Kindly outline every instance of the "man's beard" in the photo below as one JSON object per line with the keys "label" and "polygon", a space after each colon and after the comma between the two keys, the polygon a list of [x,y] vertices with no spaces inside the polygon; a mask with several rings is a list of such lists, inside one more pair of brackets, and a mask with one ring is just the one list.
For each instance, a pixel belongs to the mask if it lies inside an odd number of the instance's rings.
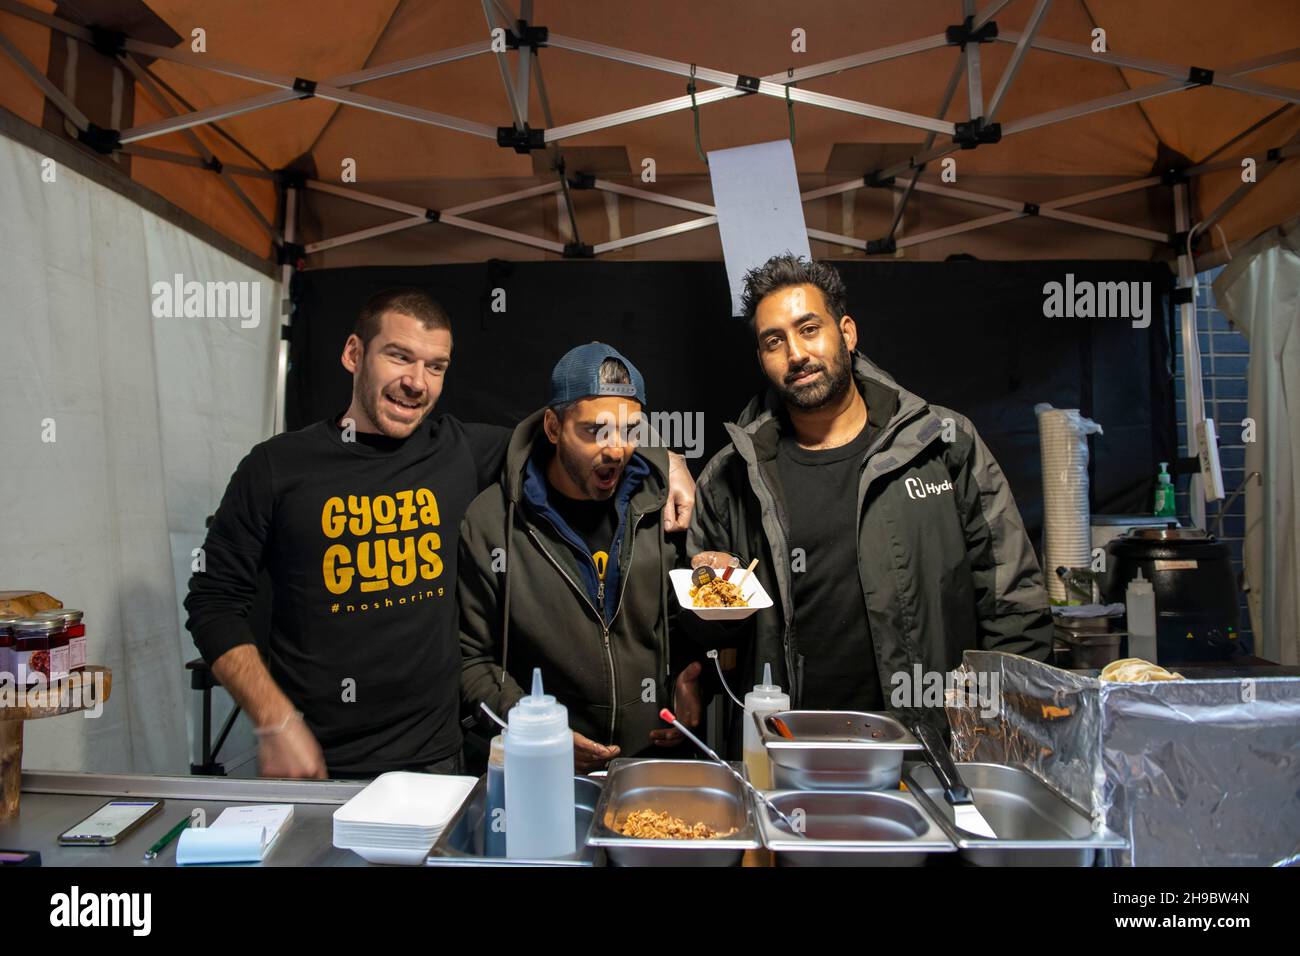
{"label": "man's beard", "polygon": [[798,377],[811,371],[825,371],[821,378],[804,386],[793,387],[782,382],[773,386],[785,403],[805,411],[816,410],[842,397],[852,383],[851,354],[842,337],[838,353],[827,366],[814,366],[810,363],[791,377]]}
{"label": "man's beard", "polygon": [[618,486],[617,481],[610,490],[596,487],[593,481],[593,470],[589,460],[570,454],[562,443],[557,443],[555,452],[564,471],[584,495],[596,500],[607,500],[612,497]]}
{"label": "man's beard", "polygon": [[429,406],[416,422],[412,424],[409,430],[401,434],[391,434],[381,414],[379,404],[383,401],[382,390],[376,391],[372,386],[371,378],[364,366],[356,382],[356,388],[361,408],[374,426],[379,432],[387,437],[398,439],[410,437],[433,409]]}

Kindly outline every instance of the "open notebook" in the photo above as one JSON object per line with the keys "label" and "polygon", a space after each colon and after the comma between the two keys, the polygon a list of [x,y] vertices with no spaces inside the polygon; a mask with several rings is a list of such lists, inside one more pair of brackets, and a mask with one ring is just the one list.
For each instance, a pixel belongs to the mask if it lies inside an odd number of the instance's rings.
{"label": "open notebook", "polygon": [[182,832],[177,849],[176,861],[178,865],[260,862],[293,818],[294,808],[289,804],[264,804],[259,805],[227,807],[209,828],[189,828]]}

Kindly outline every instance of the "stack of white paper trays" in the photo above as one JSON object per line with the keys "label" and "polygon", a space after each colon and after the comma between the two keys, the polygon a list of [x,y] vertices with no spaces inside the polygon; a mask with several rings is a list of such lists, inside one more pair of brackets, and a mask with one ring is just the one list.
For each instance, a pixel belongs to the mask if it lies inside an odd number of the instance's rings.
{"label": "stack of white paper trays", "polygon": [[371,863],[406,865],[422,864],[447,823],[466,798],[476,782],[474,777],[391,771],[380,776],[333,814],[333,843],[335,847],[352,850]]}

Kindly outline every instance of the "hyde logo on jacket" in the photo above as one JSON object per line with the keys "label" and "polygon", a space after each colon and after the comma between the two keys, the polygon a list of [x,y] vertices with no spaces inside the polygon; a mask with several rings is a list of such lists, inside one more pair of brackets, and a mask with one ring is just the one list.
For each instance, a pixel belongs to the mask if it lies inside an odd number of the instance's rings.
{"label": "hyde logo on jacket", "polygon": [[941,483],[927,482],[913,476],[906,478],[904,483],[909,497],[914,500],[923,499],[929,496],[936,496],[946,492],[952,492],[954,487],[951,480],[947,479]]}

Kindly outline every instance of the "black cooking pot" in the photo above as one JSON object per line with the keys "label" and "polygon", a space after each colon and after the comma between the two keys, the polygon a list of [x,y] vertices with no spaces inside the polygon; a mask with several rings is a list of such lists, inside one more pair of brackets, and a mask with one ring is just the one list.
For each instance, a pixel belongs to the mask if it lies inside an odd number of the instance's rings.
{"label": "black cooking pot", "polygon": [[1225,661],[1244,653],[1238,638],[1239,619],[1238,590],[1227,545],[1197,528],[1186,529],[1171,524],[1164,528],[1139,528],[1111,541],[1107,547],[1108,556],[1104,590],[1107,602],[1124,603],[1126,587],[1141,568],[1143,577],[1152,582],[1157,614],[1157,652],[1161,665],[1189,661]]}

